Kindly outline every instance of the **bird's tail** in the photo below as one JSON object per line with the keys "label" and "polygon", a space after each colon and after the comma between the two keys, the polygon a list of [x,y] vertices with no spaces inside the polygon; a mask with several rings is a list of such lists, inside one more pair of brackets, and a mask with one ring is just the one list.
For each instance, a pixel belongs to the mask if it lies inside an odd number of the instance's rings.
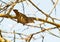
{"label": "bird's tail", "polygon": [[31,19],[31,21],[37,20],[36,21],[47,22],[43,19],[33,17],[29,17],[27,18]]}

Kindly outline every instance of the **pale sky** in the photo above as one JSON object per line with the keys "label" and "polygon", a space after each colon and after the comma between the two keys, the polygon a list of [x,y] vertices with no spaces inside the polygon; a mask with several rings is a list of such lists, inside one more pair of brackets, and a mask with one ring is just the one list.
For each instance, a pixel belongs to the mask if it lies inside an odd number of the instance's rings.
{"label": "pale sky", "polygon": [[[39,31],[40,29],[39,28],[35,28],[35,27],[28,27],[28,26],[24,26],[21,23],[18,23],[10,19],[4,18],[4,20],[2,21],[2,23],[1,23],[0,28],[2,30],[7,32],[13,32],[14,29],[17,32],[26,34],[29,35],[29,34]],[[43,19],[45,19],[45,16],[40,12],[34,6],[32,6],[32,4],[30,4],[27,0],[27,3],[26,3],[26,1],[24,2],[24,7],[25,7],[25,13],[27,16],[30,16],[30,17],[38,17]],[[44,42],[60,42],[60,38],[57,38],[57,37],[53,36],[51,34],[49,34],[49,32],[46,31],[46,32],[43,32],[43,33],[38,34],[34,36],[36,38],[39,38],[35,40],[33,39],[31,40],[31,42],[41,42],[42,41],[42,38],[41,35],[43,35],[45,38],[44,38]],[[44,12],[49,13],[49,12],[52,8],[53,6],[52,2],[50,0],[33,0],[32,2],[34,2],[40,9],[42,9]],[[56,17],[56,18],[60,19],[60,0],[59,0],[57,7],[56,7],[56,14],[55,14],[55,11],[53,11],[53,13],[51,14],[52,17]],[[22,8],[22,4],[21,3],[16,4],[16,6],[14,7],[14,9],[18,9],[18,11],[23,13],[23,10],[22,10],[23,8]],[[10,40],[12,39],[13,40],[13,34],[6,34],[6,33],[3,33],[3,35],[6,38]],[[60,35],[58,30],[56,29],[50,31],[53,32],[54,34]],[[41,22],[38,21],[35,21],[35,23],[33,24],[34,25],[36,26],[37,25],[38,26],[38,24],[40,24]],[[48,24],[47,23],[45,24],[47,26],[41,25],[45,27],[52,27],[52,25]],[[16,39],[16,42],[26,42],[23,40]],[[13,11],[10,13],[12,15],[14,14],[15,15],[15,13]],[[55,21],[56,23],[60,23],[60,21]],[[23,31],[25,28],[30,28],[24,31]],[[16,35],[17,38],[19,38],[19,35]],[[6,0],[2,0],[6,2]],[[12,37],[12,38],[8,38],[8,37]],[[54,0],[55,1],[55,0]],[[28,4],[27,3],[28,3]],[[13,13],[13,14],[12,13]],[[7,36],[6,35],[7,35]],[[5,36],[6,36],[6,37]],[[13,41],[12,42],[13,42]]]}

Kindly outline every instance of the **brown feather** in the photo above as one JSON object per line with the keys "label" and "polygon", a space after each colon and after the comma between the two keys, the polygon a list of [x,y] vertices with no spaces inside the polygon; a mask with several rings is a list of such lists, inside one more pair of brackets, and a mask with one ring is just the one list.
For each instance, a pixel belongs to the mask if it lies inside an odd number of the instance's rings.
{"label": "brown feather", "polygon": [[14,9],[13,11],[15,12],[18,24],[20,21],[20,23],[25,24],[34,22],[32,18],[28,17],[25,15],[19,12],[17,11],[19,10]]}

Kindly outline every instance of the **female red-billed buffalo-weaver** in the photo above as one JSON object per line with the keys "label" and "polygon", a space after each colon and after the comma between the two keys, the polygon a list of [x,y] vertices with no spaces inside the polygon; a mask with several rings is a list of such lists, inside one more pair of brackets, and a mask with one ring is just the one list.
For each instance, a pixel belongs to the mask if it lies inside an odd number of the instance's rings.
{"label": "female red-billed buffalo-weaver", "polygon": [[[24,25],[28,23],[34,23],[34,20],[43,22],[47,22],[45,20],[33,17],[28,17],[22,13],[18,12],[18,10],[16,9],[12,10],[15,12],[17,21],[18,23],[22,23]],[[48,23],[49,23],[49,22],[48,21]]]}

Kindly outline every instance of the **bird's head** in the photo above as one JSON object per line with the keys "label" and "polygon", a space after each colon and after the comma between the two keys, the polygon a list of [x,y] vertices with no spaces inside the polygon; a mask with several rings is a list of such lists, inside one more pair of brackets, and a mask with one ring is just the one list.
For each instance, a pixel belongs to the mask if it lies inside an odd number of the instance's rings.
{"label": "bird's head", "polygon": [[15,12],[19,11],[17,9],[13,9],[14,13]]}

